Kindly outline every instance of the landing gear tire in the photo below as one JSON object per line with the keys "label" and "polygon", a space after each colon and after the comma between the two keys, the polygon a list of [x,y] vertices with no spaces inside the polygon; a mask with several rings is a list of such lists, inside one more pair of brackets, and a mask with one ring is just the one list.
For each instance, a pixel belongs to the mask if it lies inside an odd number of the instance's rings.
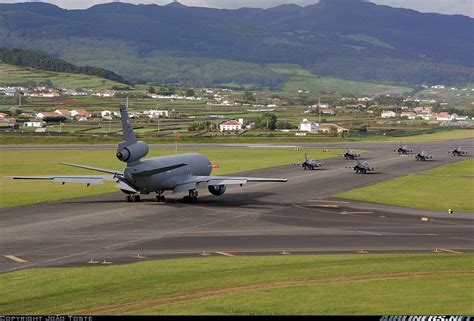
{"label": "landing gear tire", "polygon": [[183,202],[188,203],[197,203],[198,191],[196,190],[190,190],[188,196],[184,196],[183,198]]}
{"label": "landing gear tire", "polygon": [[131,194],[126,196],[126,202],[140,202],[141,198],[140,200],[140,195],[136,194]]}
{"label": "landing gear tire", "polygon": [[162,191],[158,191],[160,192],[157,192],[156,198],[156,202],[161,203],[159,202],[164,203],[165,203],[166,199],[165,200],[165,196],[164,196]]}

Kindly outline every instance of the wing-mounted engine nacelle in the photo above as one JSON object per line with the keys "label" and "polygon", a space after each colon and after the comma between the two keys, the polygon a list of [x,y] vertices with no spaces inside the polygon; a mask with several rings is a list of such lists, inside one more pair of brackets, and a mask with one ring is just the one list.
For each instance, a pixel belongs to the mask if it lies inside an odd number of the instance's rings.
{"label": "wing-mounted engine nacelle", "polygon": [[223,195],[224,194],[226,190],[226,186],[224,185],[209,185],[208,188],[209,192],[214,195],[217,196]]}
{"label": "wing-mounted engine nacelle", "polygon": [[116,155],[119,160],[125,162],[132,162],[140,159],[148,154],[149,148],[147,144],[141,141],[138,141],[138,142],[123,148],[117,151]]}

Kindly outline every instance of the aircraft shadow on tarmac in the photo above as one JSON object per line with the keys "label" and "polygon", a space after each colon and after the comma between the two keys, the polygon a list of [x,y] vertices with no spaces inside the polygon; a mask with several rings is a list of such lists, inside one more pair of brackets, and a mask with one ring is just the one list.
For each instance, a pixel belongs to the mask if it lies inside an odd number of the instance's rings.
{"label": "aircraft shadow on tarmac", "polygon": [[[262,208],[262,206],[274,207],[275,203],[268,201],[262,201],[261,198],[274,196],[274,193],[266,192],[254,192],[250,193],[242,192],[241,192],[230,195],[225,195],[218,197],[211,195],[207,195],[199,196],[198,201],[195,205],[198,206],[204,206],[218,208],[233,208],[242,206],[246,206],[246,208]],[[166,203],[157,203],[152,195],[145,197],[136,205],[143,204],[160,206],[167,206],[192,207],[194,204],[185,203],[182,198],[178,196],[174,197],[167,197]],[[90,198],[77,200],[63,201],[62,204],[117,204],[119,203],[130,204],[134,203],[127,203],[117,195],[113,195],[118,197],[117,198],[111,199],[99,199],[99,197],[92,199]],[[291,206],[292,203],[281,203],[277,203],[282,206],[286,205]]]}

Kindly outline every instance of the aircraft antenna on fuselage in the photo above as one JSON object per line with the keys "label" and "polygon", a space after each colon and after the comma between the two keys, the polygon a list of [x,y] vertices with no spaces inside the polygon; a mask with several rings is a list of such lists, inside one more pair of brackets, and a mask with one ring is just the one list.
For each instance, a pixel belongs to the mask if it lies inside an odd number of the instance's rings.
{"label": "aircraft antenna on fuselage", "polygon": [[121,105],[119,106],[120,110],[122,127],[124,141],[127,145],[130,144],[136,143],[137,141],[131,124],[129,115],[127,110],[127,106]]}

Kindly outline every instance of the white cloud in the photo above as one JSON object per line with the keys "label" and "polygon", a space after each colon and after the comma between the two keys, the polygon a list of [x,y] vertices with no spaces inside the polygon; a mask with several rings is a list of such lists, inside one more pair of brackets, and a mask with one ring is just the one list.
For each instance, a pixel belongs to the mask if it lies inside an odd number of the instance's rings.
{"label": "white cloud", "polygon": [[[474,17],[474,1],[472,0],[379,0],[369,0],[371,1],[380,4],[403,8],[408,8],[423,12],[434,12],[448,14],[461,14]],[[191,6],[200,6],[220,8],[260,7],[265,8],[271,7],[287,3],[294,3],[302,6],[319,2],[317,0],[180,0],[181,3]],[[73,9],[84,9],[96,4],[110,2],[113,0],[46,0],[45,2],[52,3],[64,8]],[[148,4],[157,4],[162,5],[171,2],[171,0],[124,0],[124,2]],[[7,3],[20,2],[17,0],[0,0],[0,2]]]}

